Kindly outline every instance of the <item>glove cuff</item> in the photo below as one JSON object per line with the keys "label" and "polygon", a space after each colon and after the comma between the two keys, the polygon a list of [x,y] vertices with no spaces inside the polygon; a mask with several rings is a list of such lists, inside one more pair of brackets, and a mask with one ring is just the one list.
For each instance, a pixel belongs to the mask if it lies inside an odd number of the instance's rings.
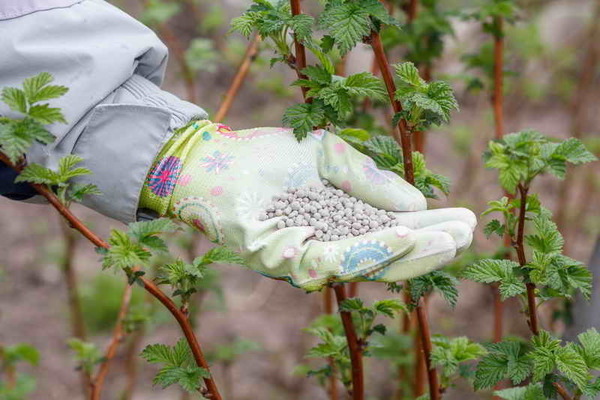
{"label": "glove cuff", "polygon": [[180,174],[191,150],[196,146],[202,145],[203,137],[216,131],[221,126],[207,120],[193,121],[178,130],[163,147],[155,159],[145,181],[140,195],[139,208],[152,211],[163,217],[172,217],[172,195],[177,185],[186,185],[191,177]]}

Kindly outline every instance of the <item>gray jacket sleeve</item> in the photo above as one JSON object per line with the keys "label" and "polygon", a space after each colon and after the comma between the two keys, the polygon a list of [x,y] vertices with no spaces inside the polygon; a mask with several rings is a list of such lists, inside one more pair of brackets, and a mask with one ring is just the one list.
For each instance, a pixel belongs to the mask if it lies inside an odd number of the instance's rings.
{"label": "gray jacket sleeve", "polygon": [[[103,192],[101,196],[90,196],[83,204],[101,213],[124,222],[135,221],[140,192],[146,176],[157,153],[173,131],[193,119],[206,118],[204,110],[159,89],[167,60],[167,49],[152,31],[136,20],[102,0],[0,0],[0,87],[19,86],[24,79],[44,71],[53,74],[56,84],[68,86],[70,90],[66,95],[51,104],[63,110],[68,124],[52,124],[49,129],[57,138],[53,144],[45,146],[36,144],[27,155],[28,161],[55,168],[59,159],[72,152],[84,158],[83,166],[91,169],[93,175],[79,179],[81,183],[93,183]],[[0,115],[14,115],[5,105],[0,104]]]}

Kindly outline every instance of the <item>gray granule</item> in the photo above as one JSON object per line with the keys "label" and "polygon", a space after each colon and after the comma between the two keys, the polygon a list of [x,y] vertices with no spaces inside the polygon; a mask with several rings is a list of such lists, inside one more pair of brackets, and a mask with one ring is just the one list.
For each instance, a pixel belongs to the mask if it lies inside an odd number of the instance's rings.
{"label": "gray granule", "polygon": [[259,216],[259,220],[263,221],[273,218],[281,218],[277,223],[278,230],[288,227],[310,226],[315,229],[314,234],[309,239],[324,241],[331,241],[340,240],[379,231],[390,227],[399,226],[394,213],[376,208],[334,187],[328,181],[323,180],[324,187],[312,187],[296,189],[290,189],[285,193],[273,197],[271,202]]}

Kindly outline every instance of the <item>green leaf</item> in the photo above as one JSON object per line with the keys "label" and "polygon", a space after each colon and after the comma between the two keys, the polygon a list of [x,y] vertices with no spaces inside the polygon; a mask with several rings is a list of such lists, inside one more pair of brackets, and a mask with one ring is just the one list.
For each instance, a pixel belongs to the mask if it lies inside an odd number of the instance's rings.
{"label": "green leaf", "polygon": [[231,20],[231,24],[232,30],[238,32],[247,38],[249,38],[255,28],[256,19],[256,15],[253,13],[247,13],[242,15]]}
{"label": "green leaf", "polygon": [[505,340],[505,341],[489,345],[488,349],[489,353],[481,360],[477,366],[475,377],[474,386],[476,390],[488,388],[493,386],[501,380],[508,376],[514,384],[518,384],[529,376],[531,369],[531,363],[525,354],[522,343],[511,340]]}
{"label": "green leaf", "polygon": [[47,104],[41,104],[37,105],[34,105],[29,108],[28,115],[35,120],[43,124],[50,124],[58,122],[67,123],[60,109],[51,107]]}
{"label": "green leaf", "polygon": [[530,384],[527,386],[511,388],[495,391],[494,395],[506,400],[546,400],[541,384],[536,383],[534,384]]}
{"label": "green leaf", "polygon": [[302,41],[310,38],[312,33],[312,27],[314,22],[314,18],[308,15],[304,14],[300,14],[293,16],[287,20],[288,25],[294,32],[298,40]]}
{"label": "green leaf", "polygon": [[570,138],[560,143],[557,147],[556,147],[552,156],[554,158],[559,158],[573,164],[578,165],[590,162],[596,161],[597,157],[589,151],[586,148],[580,140],[575,138]]}
{"label": "green leaf", "polygon": [[39,122],[27,117],[26,118],[9,122],[4,124],[0,124],[0,145],[3,151],[9,158],[11,162],[16,163],[35,141],[45,144],[51,143],[55,138]]}
{"label": "green leaf", "polygon": [[313,131],[317,127],[321,125],[325,116],[325,112],[322,106],[319,102],[314,102],[309,104],[298,104],[287,108],[283,116],[283,124],[293,128],[297,139],[300,140],[304,138],[308,132]]}
{"label": "green leaf", "polygon": [[582,347],[581,353],[589,369],[600,369],[600,333],[594,328],[592,328],[578,335],[578,339]]}
{"label": "green leaf", "polygon": [[556,351],[556,365],[559,371],[576,384],[580,389],[584,388],[591,377],[588,371],[586,363],[583,357],[577,352],[573,343],[568,343],[564,346]]}
{"label": "green leaf", "polygon": [[400,80],[405,83],[419,88],[425,87],[427,85],[426,81],[421,78],[418,70],[415,65],[411,62],[405,62],[400,64],[396,64],[393,66],[396,73]]}
{"label": "green leaf", "polygon": [[386,91],[381,80],[370,73],[366,72],[349,75],[344,82],[344,87],[349,89],[351,94],[357,96],[364,96],[379,100],[386,98]]}
{"label": "green leaf", "polygon": [[110,246],[103,258],[103,268],[115,267],[121,269],[131,268],[137,265],[143,265],[151,258],[151,253],[143,248],[124,232],[116,230],[112,230],[108,241]]}
{"label": "green leaf", "polygon": [[196,263],[198,259],[201,264],[206,265],[214,263],[225,264],[232,264],[245,265],[245,260],[237,253],[226,247],[222,246],[220,247],[216,247],[209,250],[202,256],[198,258],[194,261]]}
{"label": "green leaf", "polygon": [[361,42],[363,38],[369,35],[371,30],[371,26],[369,22],[369,10],[362,7],[360,3],[352,3],[336,4],[326,8],[323,12],[319,21],[319,25],[323,28],[328,29],[329,34],[334,40],[341,53],[344,54],[351,50],[355,45]]}
{"label": "green leaf", "polygon": [[454,277],[446,272],[438,270],[422,276],[415,278],[409,280],[411,295],[414,301],[419,299],[426,294],[432,291],[439,292],[446,301],[451,307],[455,307],[458,299],[458,290],[457,288],[458,280]]}
{"label": "green leaf", "polygon": [[82,202],[84,197],[92,195],[101,195],[102,193],[97,187],[96,185],[92,184],[72,184],[70,188],[68,193],[69,199],[78,202]]}
{"label": "green leaf", "polygon": [[197,393],[201,386],[201,379],[210,376],[209,372],[203,368],[195,366],[184,367],[166,366],[161,369],[153,379],[153,383],[164,388],[174,384],[178,384],[189,393]]}
{"label": "green leaf", "polygon": [[150,249],[158,251],[167,251],[168,249],[166,244],[163,239],[159,238],[158,235],[177,231],[179,228],[174,222],[166,218],[161,218],[150,221],[146,221],[131,223],[129,225],[128,235],[142,245]]}
{"label": "green leaf", "polygon": [[375,161],[378,167],[383,168],[389,168],[402,163],[403,158],[398,145],[393,138],[386,136],[376,136],[364,142],[364,146]]}
{"label": "green leaf", "polygon": [[432,339],[434,346],[431,355],[431,360],[434,365],[442,368],[443,375],[449,377],[457,373],[461,363],[476,359],[487,353],[483,346],[473,342],[464,336],[449,339],[436,337]]}
{"label": "green leaf", "polygon": [[27,182],[39,184],[50,185],[48,186],[54,185],[60,182],[60,175],[57,173],[39,164],[31,163],[24,168],[19,175],[15,180],[15,182]]}
{"label": "green leaf", "polygon": [[68,88],[63,86],[49,85],[54,79],[50,73],[43,72],[33,77],[23,80],[23,86],[25,94],[30,105],[41,101],[48,100],[60,97],[68,92]]}
{"label": "green leaf", "polygon": [[532,220],[537,234],[533,235],[527,235],[525,239],[528,245],[532,247],[536,250],[542,253],[550,253],[559,252],[562,250],[564,243],[564,239],[558,230],[557,226],[550,218],[545,215],[538,215]]}
{"label": "green leaf", "polygon": [[85,342],[81,340],[76,338],[72,338],[67,341],[68,345],[75,353],[75,359],[80,362],[80,367],[88,373],[91,373],[95,365],[101,362],[103,358],[103,356],[99,348],[93,343]]}
{"label": "green leaf", "polygon": [[499,220],[495,219],[486,224],[483,231],[487,238],[488,238],[493,234],[495,234],[502,237],[504,234],[505,229],[505,225],[500,222]]}
{"label": "green leaf", "polygon": [[25,92],[21,90],[16,88],[7,87],[2,90],[1,97],[2,101],[8,105],[12,110],[25,114],[27,113],[27,101],[26,97]]}
{"label": "green leaf", "polygon": [[483,259],[466,268],[463,274],[464,277],[481,283],[492,283],[499,282],[499,289],[502,299],[515,296],[524,293],[526,289],[525,285],[520,277],[515,274],[515,269],[519,269],[519,264],[513,261],[509,260]]}
{"label": "green leaf", "polygon": [[372,308],[379,314],[384,315],[392,319],[397,313],[402,312],[406,312],[408,311],[406,306],[403,302],[398,299],[386,299],[384,300],[377,301],[373,303]]}
{"label": "green leaf", "polygon": [[12,365],[20,361],[24,361],[36,367],[39,363],[40,355],[38,350],[34,347],[28,344],[24,343],[20,343],[15,345],[3,347],[0,349],[2,356],[3,361],[5,364]]}

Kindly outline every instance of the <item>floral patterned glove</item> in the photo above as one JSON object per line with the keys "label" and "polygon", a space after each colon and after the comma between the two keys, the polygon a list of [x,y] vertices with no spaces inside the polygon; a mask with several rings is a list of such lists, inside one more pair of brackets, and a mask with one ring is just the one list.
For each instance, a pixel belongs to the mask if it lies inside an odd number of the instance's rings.
{"label": "floral patterned glove", "polygon": [[[418,190],[393,173],[378,169],[372,159],[358,152],[338,137],[323,130],[315,131],[299,143],[288,128],[260,128],[238,131],[207,121],[197,121],[178,131],[164,147],[149,175],[141,195],[140,207],[154,210],[162,216],[178,219],[202,231],[211,241],[224,244],[240,252],[251,268],[266,276],[286,280],[293,285],[311,291],[333,281],[361,281],[368,280],[390,282],[412,278],[429,272],[447,263],[470,244],[477,219],[471,211],[461,208],[426,210],[426,200]],[[274,196],[284,193],[287,189],[305,186],[323,186],[322,179],[374,207],[395,212],[400,225],[360,236],[327,242],[308,240],[315,232],[313,226],[276,227],[281,217],[259,220]]]}

